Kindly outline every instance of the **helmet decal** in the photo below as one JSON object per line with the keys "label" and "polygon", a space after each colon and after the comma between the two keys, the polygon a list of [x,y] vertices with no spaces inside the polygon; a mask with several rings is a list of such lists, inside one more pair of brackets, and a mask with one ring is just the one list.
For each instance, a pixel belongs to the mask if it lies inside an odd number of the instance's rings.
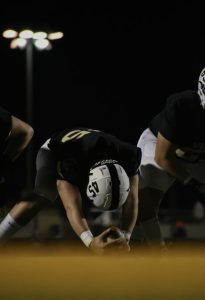
{"label": "helmet decal", "polygon": [[122,206],[125,202],[129,193],[130,187],[129,179],[125,171],[122,166],[115,162],[115,163],[110,162],[106,164],[99,164],[90,170],[89,176],[89,180],[87,188],[87,194],[88,198],[92,201],[93,205],[98,208],[104,210],[113,210],[118,208]]}

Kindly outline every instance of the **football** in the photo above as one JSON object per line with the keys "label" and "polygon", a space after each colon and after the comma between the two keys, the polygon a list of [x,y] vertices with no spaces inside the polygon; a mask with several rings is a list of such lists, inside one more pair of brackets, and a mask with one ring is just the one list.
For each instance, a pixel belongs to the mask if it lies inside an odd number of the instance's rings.
{"label": "football", "polygon": [[113,226],[109,228],[111,229],[110,230],[108,234],[107,233],[106,241],[109,242],[115,240],[119,238],[122,238],[122,240],[125,239],[123,232],[117,227]]}
{"label": "football", "polygon": [[107,245],[105,249],[106,252],[105,253],[109,254],[109,253],[113,254],[113,250],[116,255],[116,251],[123,254],[129,252],[130,250],[130,248],[127,242],[124,234],[118,227],[112,226],[106,236],[106,242],[114,242],[116,239],[116,243],[112,243]]}

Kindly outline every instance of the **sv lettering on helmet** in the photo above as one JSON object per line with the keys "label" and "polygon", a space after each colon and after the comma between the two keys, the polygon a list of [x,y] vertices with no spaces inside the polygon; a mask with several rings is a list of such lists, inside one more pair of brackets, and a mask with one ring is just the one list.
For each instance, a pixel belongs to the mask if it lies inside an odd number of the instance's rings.
{"label": "sv lettering on helmet", "polygon": [[94,131],[98,131],[99,130],[95,130],[89,129],[89,131],[87,130],[75,130],[71,131],[64,136],[61,140],[62,143],[64,143],[71,140],[79,139],[83,137],[88,134],[89,134]]}
{"label": "sv lettering on helmet", "polygon": [[98,194],[96,193],[99,193],[99,189],[98,185],[96,181],[93,181],[88,187],[90,193],[92,193],[92,197],[94,197]]}

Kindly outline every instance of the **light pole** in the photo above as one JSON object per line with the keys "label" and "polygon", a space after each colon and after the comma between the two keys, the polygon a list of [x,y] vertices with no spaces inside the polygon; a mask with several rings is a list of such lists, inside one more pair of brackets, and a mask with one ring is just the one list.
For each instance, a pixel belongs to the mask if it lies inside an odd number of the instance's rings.
{"label": "light pole", "polygon": [[[52,49],[51,41],[54,40],[59,39],[63,37],[63,32],[55,32],[49,33],[42,31],[34,32],[30,29],[26,29],[19,32],[12,29],[8,29],[3,32],[3,37],[10,40],[10,49],[24,49],[26,52],[26,118],[29,125],[33,126],[33,110],[34,106],[33,87],[33,52],[35,47],[38,50],[48,50]],[[26,161],[26,192],[31,191],[33,187],[34,168],[33,167],[33,147],[32,141],[27,150]]]}
{"label": "light pole", "polygon": [[[29,39],[26,48],[26,112],[27,120],[28,124],[33,125],[33,104],[34,100],[33,93],[33,47],[32,43]],[[32,189],[33,183],[33,176],[34,172],[33,163],[33,148],[32,144],[30,144],[28,150],[27,148],[26,163],[26,190],[29,191]]]}

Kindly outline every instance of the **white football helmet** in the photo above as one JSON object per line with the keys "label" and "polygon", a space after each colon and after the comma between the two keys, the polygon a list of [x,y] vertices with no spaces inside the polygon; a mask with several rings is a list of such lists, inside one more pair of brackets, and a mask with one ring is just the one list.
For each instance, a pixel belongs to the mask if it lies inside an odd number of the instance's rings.
{"label": "white football helmet", "polygon": [[122,206],[125,202],[127,198],[128,194],[130,190],[130,184],[129,179],[125,171],[122,166],[115,161],[107,160],[107,164],[105,160],[99,163],[93,168],[91,168],[89,175],[89,180],[87,188],[87,194],[88,198],[92,201],[93,205],[98,208],[104,210],[113,210],[118,208]]}
{"label": "white football helmet", "polygon": [[203,109],[205,109],[205,68],[204,68],[201,73],[199,77],[198,86],[198,92],[201,102],[201,106],[202,104]]}

